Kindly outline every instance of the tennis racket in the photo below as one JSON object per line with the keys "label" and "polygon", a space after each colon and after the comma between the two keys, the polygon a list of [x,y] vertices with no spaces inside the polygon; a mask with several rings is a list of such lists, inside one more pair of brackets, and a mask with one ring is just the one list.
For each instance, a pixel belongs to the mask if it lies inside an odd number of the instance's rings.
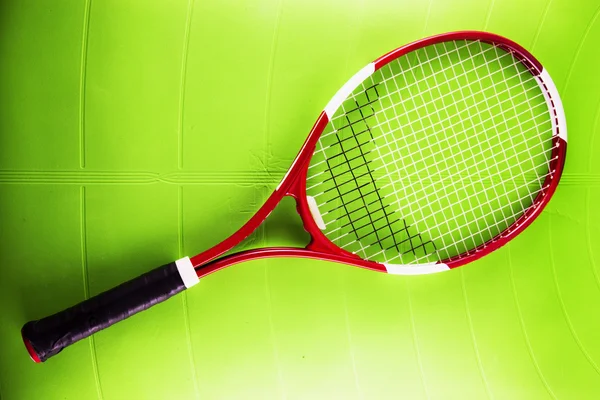
{"label": "tennis racket", "polygon": [[[56,314],[24,325],[21,333],[31,358],[38,363],[60,352],[63,348],[167,299],[197,283],[204,276],[240,262],[267,257],[302,257],[332,261],[393,274],[423,274],[444,271],[465,265],[497,249],[519,234],[539,215],[557,188],[565,160],[567,135],[565,118],[559,95],[547,71],[527,50],[510,40],[487,32],[463,31],[429,37],[391,51],[358,71],[333,97],[318,118],[295,160],[279,185],[253,217],[223,242],[193,257],[179,259]],[[228,253],[262,223],[284,196],[292,196],[311,240],[305,247],[272,247]]]}

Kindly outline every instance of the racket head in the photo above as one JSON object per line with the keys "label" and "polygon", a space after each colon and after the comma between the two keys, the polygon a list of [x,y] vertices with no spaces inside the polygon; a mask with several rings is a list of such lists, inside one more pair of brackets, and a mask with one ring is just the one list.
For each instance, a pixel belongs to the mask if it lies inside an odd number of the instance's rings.
{"label": "racket head", "polygon": [[487,32],[463,31],[433,36],[393,50],[360,70],[337,92],[321,114],[297,158],[277,190],[297,198],[299,212],[312,239],[307,248],[314,253],[307,256],[332,260],[399,274],[416,274],[442,271],[467,264],[501,247],[529,226],[545,207],[558,185],[566,157],[566,121],[558,92],[547,71],[527,50],[509,39]]}

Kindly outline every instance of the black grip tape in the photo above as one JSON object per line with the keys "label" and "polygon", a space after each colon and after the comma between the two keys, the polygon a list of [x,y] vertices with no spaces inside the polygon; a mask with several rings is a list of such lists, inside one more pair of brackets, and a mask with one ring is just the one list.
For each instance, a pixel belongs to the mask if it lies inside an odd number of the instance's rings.
{"label": "black grip tape", "polygon": [[180,276],[175,261],[151,271],[107,291],[97,295],[63,311],[39,320],[27,322],[22,329],[23,339],[33,360],[38,362],[42,362],[58,353],[64,348],[97,332],[167,299],[184,290],[185,286]]}

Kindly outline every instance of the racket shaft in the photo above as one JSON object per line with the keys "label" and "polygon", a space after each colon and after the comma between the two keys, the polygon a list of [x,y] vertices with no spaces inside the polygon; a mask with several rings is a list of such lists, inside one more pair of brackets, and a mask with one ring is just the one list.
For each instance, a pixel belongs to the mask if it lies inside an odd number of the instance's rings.
{"label": "racket shaft", "polygon": [[168,299],[187,288],[177,267],[176,261],[162,266],[58,313],[39,320],[27,322],[22,329],[22,336],[33,360],[41,363],[57,353],[66,347],[116,323]]}

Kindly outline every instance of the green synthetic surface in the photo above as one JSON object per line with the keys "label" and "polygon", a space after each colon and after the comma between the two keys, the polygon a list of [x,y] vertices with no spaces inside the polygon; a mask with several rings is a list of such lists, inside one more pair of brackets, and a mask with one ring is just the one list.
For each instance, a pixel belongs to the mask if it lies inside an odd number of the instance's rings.
{"label": "green synthetic surface", "polygon": [[[309,1],[261,1],[4,0],[0,5],[0,399],[48,399],[600,399],[600,245],[600,164],[598,135],[600,131],[600,2],[583,0]],[[483,259],[452,272],[413,277],[391,276],[324,262],[304,260],[262,260],[239,265],[206,278],[192,290],[79,343],[41,365],[31,363],[18,334],[23,322],[52,313],[184,254],[192,255],[221,241],[250,217],[280,181],[320,111],[339,87],[363,65],[391,49],[427,35],[461,29],[484,29],[510,37],[534,53],[550,72],[563,99],[570,132],[566,169],[556,195],[537,221],[509,245]],[[305,241],[292,201],[286,200],[246,245],[298,244]]]}

